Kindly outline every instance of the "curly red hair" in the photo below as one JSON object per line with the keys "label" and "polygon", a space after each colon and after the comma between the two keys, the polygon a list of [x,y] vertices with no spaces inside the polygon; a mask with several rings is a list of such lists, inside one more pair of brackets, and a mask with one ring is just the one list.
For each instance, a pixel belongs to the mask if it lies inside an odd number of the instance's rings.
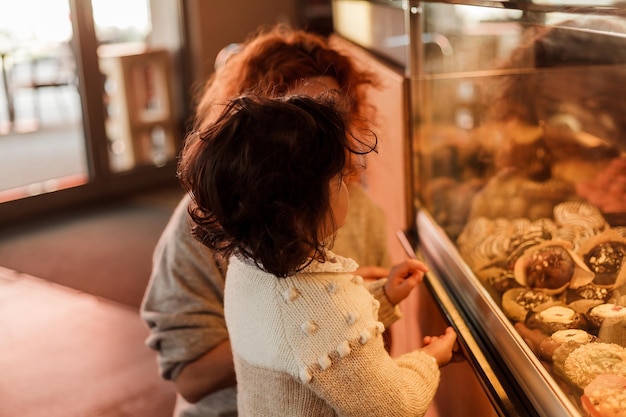
{"label": "curly red hair", "polygon": [[209,79],[198,96],[194,122],[194,130],[203,132],[223,109],[214,109],[215,104],[223,103],[228,99],[252,91],[267,91],[276,96],[284,96],[304,79],[328,76],[334,78],[338,83],[341,94],[349,100],[354,121],[360,121],[362,126],[368,126],[369,121],[373,120],[373,108],[366,104],[365,95],[367,86],[376,86],[378,83],[373,73],[357,68],[350,58],[329,46],[328,39],[320,35],[300,30],[294,30],[282,25],[261,28],[248,38],[238,52],[229,57],[225,64],[216,70]]}

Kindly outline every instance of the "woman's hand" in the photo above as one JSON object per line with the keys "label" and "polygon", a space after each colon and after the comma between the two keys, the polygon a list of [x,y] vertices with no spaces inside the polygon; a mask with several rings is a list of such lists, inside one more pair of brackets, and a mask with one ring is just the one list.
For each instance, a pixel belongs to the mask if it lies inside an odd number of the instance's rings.
{"label": "woman's hand", "polygon": [[362,266],[357,269],[353,274],[361,276],[365,280],[376,280],[388,277],[391,269],[377,266]]}
{"label": "woman's hand", "polygon": [[410,293],[423,279],[424,274],[428,271],[428,267],[421,262],[413,259],[409,259],[391,268],[387,282],[384,288],[386,296],[393,305],[396,305],[407,297]]}

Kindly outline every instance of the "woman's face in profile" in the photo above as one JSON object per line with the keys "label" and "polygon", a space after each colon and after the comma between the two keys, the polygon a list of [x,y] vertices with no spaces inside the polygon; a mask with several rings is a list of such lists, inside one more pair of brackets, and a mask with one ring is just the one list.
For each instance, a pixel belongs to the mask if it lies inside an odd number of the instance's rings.
{"label": "woman's face in profile", "polygon": [[[300,94],[308,95],[314,97],[330,90],[339,91],[341,88],[336,79],[330,76],[324,76],[320,77],[311,77],[305,78],[294,86],[290,93],[295,95]],[[344,177],[345,183],[356,182],[360,180],[359,174],[357,171],[356,173],[348,174]]]}
{"label": "woman's face in profile", "polygon": [[[344,225],[346,220],[349,202],[349,195],[347,187],[342,178],[338,176],[331,181],[330,186],[331,213],[334,221],[332,223],[335,227],[331,231],[333,234],[336,230]],[[329,76],[315,77],[305,78],[294,87],[290,92],[292,94],[302,94],[314,97],[319,95],[329,90],[339,90],[340,86],[334,78]]]}
{"label": "woman's face in profile", "polygon": [[349,193],[346,185],[341,176],[339,176],[330,181],[330,191],[331,213],[334,221],[332,223],[335,227],[330,231],[333,233],[344,225],[346,221],[349,203]]}

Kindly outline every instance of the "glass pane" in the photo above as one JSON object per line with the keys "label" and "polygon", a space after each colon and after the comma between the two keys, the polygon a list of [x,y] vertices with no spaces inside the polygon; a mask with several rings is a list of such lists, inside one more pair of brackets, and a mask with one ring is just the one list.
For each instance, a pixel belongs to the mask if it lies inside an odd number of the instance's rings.
{"label": "glass pane", "polygon": [[84,184],[88,181],[88,170],[82,121],[82,113],[73,43],[73,37],[69,5],[67,0],[25,0],[18,2],[10,0],[0,0],[0,50],[2,77],[0,81],[0,192],[0,202]]}
{"label": "glass pane", "polygon": [[175,157],[178,129],[173,107],[171,54],[168,50],[151,46],[150,41],[151,28],[149,3],[145,1],[105,0],[92,0],[97,39],[100,45],[98,49],[100,68],[105,78],[106,133],[109,141],[109,155],[110,167],[113,172],[128,171],[141,166],[163,166]]}
{"label": "glass pane", "polygon": [[[418,79],[422,101],[416,149],[419,203],[445,232],[485,290],[554,378],[556,387],[580,409],[585,401],[597,401],[606,407],[593,388],[604,381],[599,372],[619,376],[622,392],[626,375],[626,363],[626,127],[624,115],[626,75],[626,20],[622,14],[594,16],[563,9],[535,15],[515,10],[433,3],[425,7],[425,61]],[[605,349],[617,358],[614,368],[595,371],[587,362],[574,372],[563,364],[588,348],[594,352]]]}
{"label": "glass pane", "polygon": [[149,0],[92,0],[92,6],[96,35],[98,40],[101,44],[114,43],[123,43],[130,42],[145,43],[151,31]]}

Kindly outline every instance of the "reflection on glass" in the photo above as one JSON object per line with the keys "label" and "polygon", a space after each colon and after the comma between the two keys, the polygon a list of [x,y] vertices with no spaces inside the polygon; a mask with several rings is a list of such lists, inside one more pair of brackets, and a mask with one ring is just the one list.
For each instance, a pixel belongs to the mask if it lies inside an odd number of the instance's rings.
{"label": "reflection on glass", "polygon": [[[426,30],[446,39],[452,52],[446,55],[426,44],[424,51],[426,59],[420,79],[424,101],[418,141],[418,194],[420,203],[440,225],[484,287],[536,355],[553,373],[558,384],[577,406],[592,409],[591,415],[612,416],[608,399],[626,398],[626,122],[626,22],[623,18],[591,17],[572,14],[557,24],[553,14],[527,22],[508,11],[478,7],[469,9],[447,5],[436,5],[426,9]],[[600,386],[608,395],[600,399],[594,392]]]}
{"label": "reflection on glass", "polygon": [[0,52],[2,73],[0,99],[0,202],[52,191],[85,183],[88,179],[82,121],[82,113],[78,89],[70,12],[67,0],[28,0],[17,2],[6,0],[0,0]]}

